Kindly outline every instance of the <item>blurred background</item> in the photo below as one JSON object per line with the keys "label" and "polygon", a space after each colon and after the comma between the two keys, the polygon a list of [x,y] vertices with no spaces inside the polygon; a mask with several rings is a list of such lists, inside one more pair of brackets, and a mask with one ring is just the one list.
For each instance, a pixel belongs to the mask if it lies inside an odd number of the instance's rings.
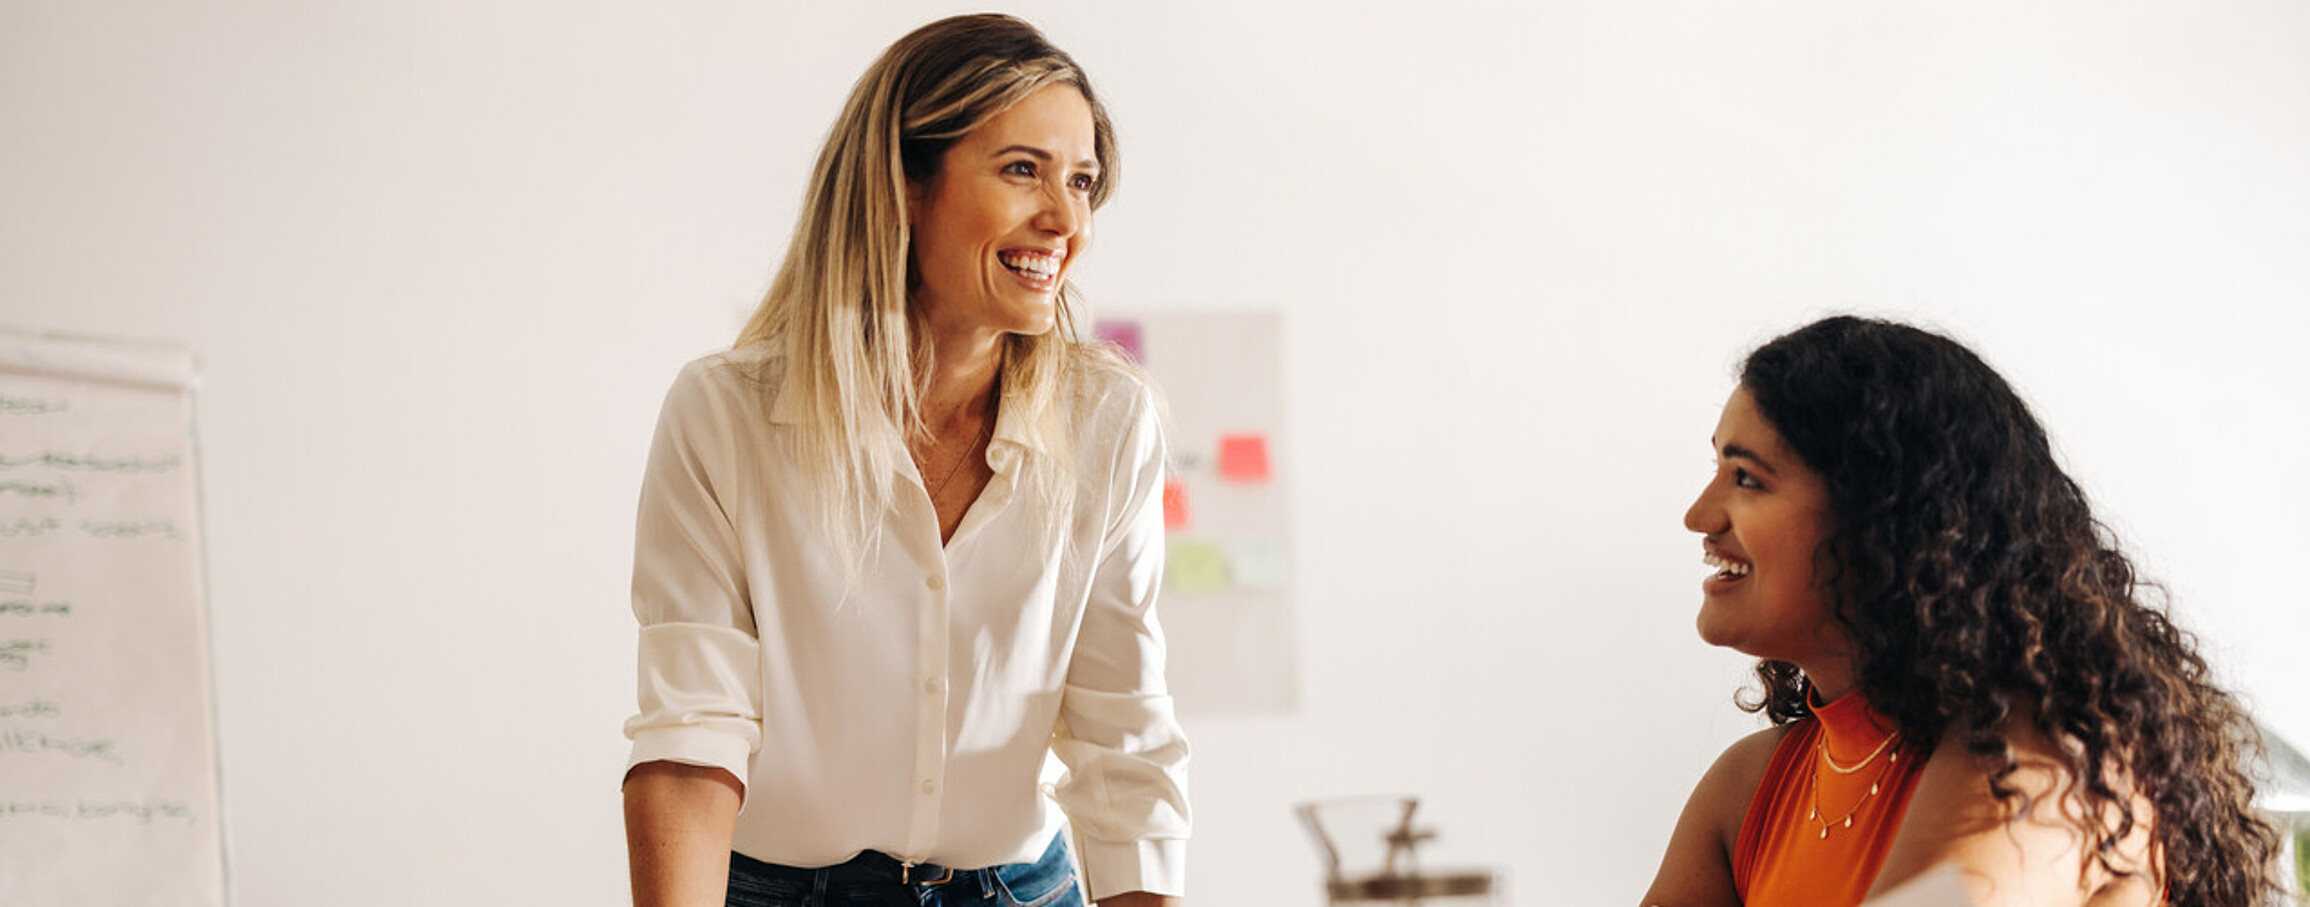
{"label": "blurred background", "polygon": [[[1279,312],[1286,450],[1274,470],[1290,497],[1298,703],[1288,714],[1188,717],[1196,748],[1192,893],[1197,904],[1316,905],[1320,865],[1290,805],[1353,792],[1416,792],[1441,836],[1429,858],[1503,868],[1521,903],[1631,904],[1647,885],[1685,793],[1723,745],[1757,724],[1731,705],[1746,662],[1693,636],[1700,552],[1679,518],[1710,470],[1708,439],[1741,352],[1828,311],[1863,311],[1923,321],[1966,340],[2026,393],[2108,520],[2263,723],[2310,741],[2309,609],[2301,605],[2310,388],[2310,6],[2295,2],[1439,2],[1009,3],[1087,66],[1122,131],[1122,182],[1076,279],[1096,307]],[[850,83],[887,43],[956,3],[151,0],[0,0],[0,325],[188,343],[205,363],[198,408],[228,850],[239,905],[626,904],[618,792],[635,657],[626,598],[634,495],[659,399],[680,363],[729,343],[783,251],[812,156]]]}

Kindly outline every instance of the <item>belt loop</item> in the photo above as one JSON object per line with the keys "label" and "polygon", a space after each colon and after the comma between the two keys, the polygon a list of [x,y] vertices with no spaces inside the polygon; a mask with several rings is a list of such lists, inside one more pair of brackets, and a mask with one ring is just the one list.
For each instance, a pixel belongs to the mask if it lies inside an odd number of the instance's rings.
{"label": "belt loop", "polygon": [[810,899],[810,903],[825,903],[827,899],[827,892],[830,884],[832,873],[831,868],[819,868],[814,871],[812,885],[813,893]]}

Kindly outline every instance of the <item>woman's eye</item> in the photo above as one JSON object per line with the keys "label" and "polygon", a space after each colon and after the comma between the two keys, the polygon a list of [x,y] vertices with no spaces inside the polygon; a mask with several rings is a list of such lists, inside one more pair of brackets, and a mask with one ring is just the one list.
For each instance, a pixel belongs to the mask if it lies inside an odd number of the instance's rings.
{"label": "woman's eye", "polygon": [[1034,162],[1027,160],[1018,160],[1005,165],[1002,172],[1006,174],[1028,177],[1035,176],[1035,167]]}
{"label": "woman's eye", "polygon": [[1734,482],[1737,487],[1752,489],[1762,489],[1762,484],[1750,472],[1743,468],[1734,468]]}
{"label": "woman's eye", "polygon": [[1096,180],[1091,174],[1077,174],[1069,179],[1069,187],[1077,191],[1089,192],[1096,186]]}

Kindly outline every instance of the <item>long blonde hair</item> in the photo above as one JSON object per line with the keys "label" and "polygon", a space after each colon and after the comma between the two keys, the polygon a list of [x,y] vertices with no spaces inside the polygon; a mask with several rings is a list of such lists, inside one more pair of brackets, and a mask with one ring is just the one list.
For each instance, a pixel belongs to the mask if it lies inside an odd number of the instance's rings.
{"label": "long blonde hair", "polygon": [[[922,409],[932,350],[920,338],[919,314],[909,301],[911,228],[906,203],[909,184],[935,179],[949,146],[1044,86],[1067,83],[1081,92],[1091,110],[1099,175],[1089,197],[1094,211],[1113,193],[1119,164],[1112,124],[1082,68],[1027,23],[1011,16],[984,14],[947,18],[919,28],[888,47],[855,84],[817,159],[790,246],[765,297],[740,334],[736,346],[769,345],[767,385],[800,415],[792,452],[825,493],[824,527],[852,564],[893,499],[902,449],[882,441],[894,427],[911,441],[930,437]],[[1053,331],[1007,337],[1001,367],[1002,406],[1020,411],[1046,451],[1070,449],[1059,396],[1076,368],[1119,365],[1104,346],[1078,341],[1074,324],[1080,303],[1072,286],[1061,285]]]}

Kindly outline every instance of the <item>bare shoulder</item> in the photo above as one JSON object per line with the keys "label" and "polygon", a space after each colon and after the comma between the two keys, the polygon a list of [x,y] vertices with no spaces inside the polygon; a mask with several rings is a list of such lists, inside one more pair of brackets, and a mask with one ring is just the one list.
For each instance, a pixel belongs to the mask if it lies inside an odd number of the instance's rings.
{"label": "bare shoulder", "polygon": [[1708,794],[1716,812],[1722,817],[1727,845],[1738,832],[1757,787],[1781,742],[1796,725],[1790,724],[1766,728],[1744,736],[1727,747],[1704,774],[1695,791],[1696,797],[1704,792]]}
{"label": "bare shoulder", "polygon": [[1729,746],[1712,766],[1709,772],[1747,770],[1751,785],[1760,778],[1780,743],[1796,725],[1784,724],[1762,729],[1744,736]]}
{"label": "bare shoulder", "polygon": [[1737,907],[1739,902],[1732,873],[1731,854],[1747,810],[1780,742],[1791,731],[1788,724],[1751,733],[1727,747],[1698,781],[1677,823],[1658,872],[1642,903],[1667,907]]}
{"label": "bare shoulder", "polygon": [[[2003,783],[2021,795],[2011,800],[1998,798],[1989,783],[1996,763],[1969,751],[1960,728],[1945,734],[1921,774],[1893,846],[1871,892],[1885,892],[1935,866],[1949,863],[1964,877],[1973,903],[1985,907],[2008,905],[2051,905],[2091,907],[2156,904],[2160,891],[2150,847],[2149,806],[2135,796],[2136,825],[2105,866],[2087,855],[2087,810],[2077,791],[2077,779],[2055,744],[2018,715],[2000,726],[2017,765]],[[2115,814],[2091,818],[2115,830]]]}

